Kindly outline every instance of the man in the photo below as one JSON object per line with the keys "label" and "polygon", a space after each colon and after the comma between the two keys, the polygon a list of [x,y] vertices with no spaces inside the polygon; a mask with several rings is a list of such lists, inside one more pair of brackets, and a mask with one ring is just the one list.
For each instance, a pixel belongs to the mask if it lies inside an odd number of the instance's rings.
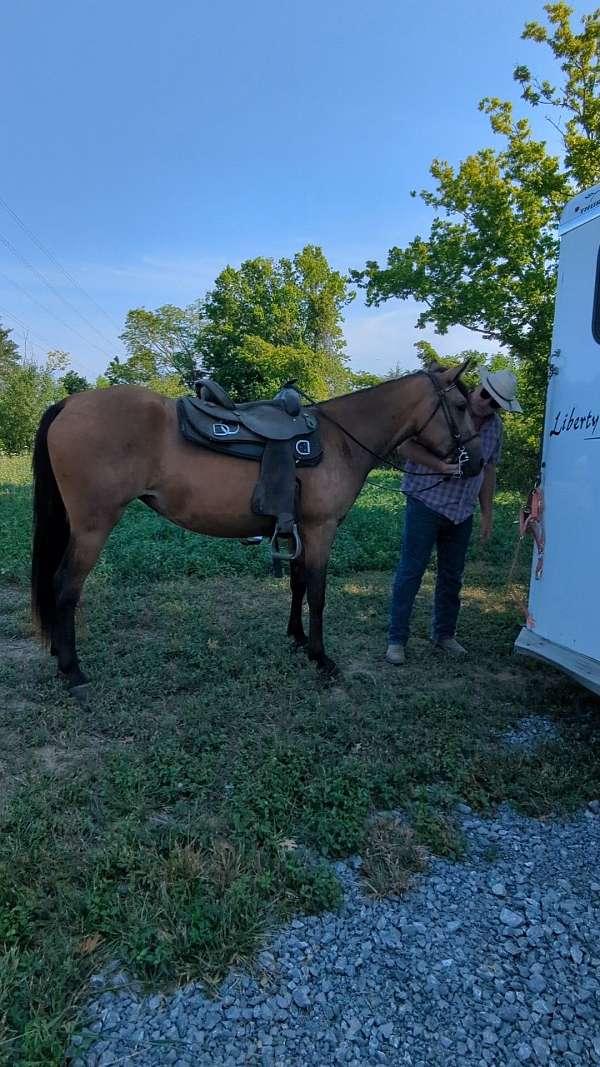
{"label": "man", "polygon": [[[393,583],[389,635],[386,660],[396,666],[403,664],[413,604],[434,547],[437,547],[437,573],[434,602],[432,640],[437,647],[451,654],[463,654],[467,651],[456,639],[455,634],[460,605],[460,593],[466,557],[477,501],[481,509],[480,531],[481,541],[486,542],[491,534],[493,503],[496,480],[496,467],[500,457],[503,431],[499,411],[522,412],[516,397],[516,377],[510,370],[492,372],[482,367],[480,371],[480,385],[471,391],[470,400],[474,422],[480,436],[484,467],[480,475],[469,479],[456,478],[458,467],[438,459],[414,442],[406,442],[400,450],[407,471],[403,487],[407,500],[402,552]],[[430,469],[447,476],[439,485],[431,475]]]}

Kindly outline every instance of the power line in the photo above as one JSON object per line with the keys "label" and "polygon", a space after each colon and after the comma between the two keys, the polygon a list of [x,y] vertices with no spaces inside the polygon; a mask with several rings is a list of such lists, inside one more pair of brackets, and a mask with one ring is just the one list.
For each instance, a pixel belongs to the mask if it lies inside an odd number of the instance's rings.
{"label": "power line", "polygon": [[121,328],[111,317],[60,262],[53,252],[42,243],[11,207],[7,203],[0,195],[0,203],[12,217],[31,240],[58,268],[71,284],[81,292],[105,317],[115,329],[120,330]]}
{"label": "power line", "polygon": [[[24,333],[26,342],[28,334],[37,339],[38,343],[45,347],[48,352],[56,350],[56,343],[50,342],[36,331],[32,331],[28,325],[21,319],[5,308],[0,307],[0,312],[3,317],[7,316],[17,322]],[[71,366],[85,377],[87,372],[79,360],[73,358],[72,354],[69,351],[68,355]]]}
{"label": "power line", "polygon": [[[81,318],[86,324],[90,328],[104,341],[110,346],[114,343],[106,337],[94,324],[57,290],[36,267],[32,266],[29,262],[14,246],[7,238],[0,234],[0,240],[18,260],[24,264],[31,273],[42,281],[47,288],[73,312]],[[100,349],[104,355],[108,355],[111,358],[110,354]]]}
{"label": "power line", "polygon": [[26,334],[38,339],[49,351],[53,350],[56,346],[43,337],[35,331],[31,330],[29,326],[13,313],[2,307],[0,307],[0,312],[3,317],[8,317],[16,322]]}
{"label": "power line", "polygon": [[[103,356],[107,355],[106,351],[93,342],[86,338],[77,330],[62,319],[23,287],[5,274],[4,272],[0,271],[0,275],[7,281],[41,308],[47,314],[54,318],[64,327],[73,333],[87,345],[91,346],[97,349]],[[109,355],[109,359],[114,358]]]}

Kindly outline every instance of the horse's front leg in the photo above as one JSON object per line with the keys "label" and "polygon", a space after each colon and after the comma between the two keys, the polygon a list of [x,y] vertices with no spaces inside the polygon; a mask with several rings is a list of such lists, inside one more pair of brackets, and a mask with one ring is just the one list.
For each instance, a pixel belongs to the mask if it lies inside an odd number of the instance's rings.
{"label": "horse's front leg", "polygon": [[320,669],[330,675],[337,673],[337,666],[325,653],[323,638],[323,614],[325,602],[326,574],[331,547],[337,528],[337,522],[330,522],[316,527],[305,528],[304,537],[305,572],[309,610],[309,628],[308,651],[309,659],[315,661]]}

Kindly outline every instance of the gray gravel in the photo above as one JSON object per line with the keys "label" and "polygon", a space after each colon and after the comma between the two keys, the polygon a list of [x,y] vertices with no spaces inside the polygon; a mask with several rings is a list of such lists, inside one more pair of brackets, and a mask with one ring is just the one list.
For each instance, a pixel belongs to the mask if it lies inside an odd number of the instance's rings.
{"label": "gray gravel", "polygon": [[505,732],[500,736],[503,742],[512,747],[518,747],[528,752],[535,750],[541,743],[555,740],[560,737],[560,731],[556,723],[550,719],[540,716],[530,716],[520,720],[514,729]]}
{"label": "gray gravel", "polygon": [[522,817],[502,806],[493,820],[482,820],[461,804],[458,811],[468,847],[466,861],[456,864],[436,860],[404,898],[374,902],[362,892],[359,857],[334,865],[345,890],[341,911],[294,921],[270,939],[253,974],[231,971],[211,1001],[197,982],[169,995],[141,996],[123,974],[112,974],[110,990],[103,990],[106,977],[91,980],[96,992],[84,1024],[72,1047],[72,1067],[234,1067],[241,1064],[289,1067],[348,1065],[406,1064],[415,1067],[505,1067],[600,1064],[600,803],[596,801],[573,820],[540,822]]}

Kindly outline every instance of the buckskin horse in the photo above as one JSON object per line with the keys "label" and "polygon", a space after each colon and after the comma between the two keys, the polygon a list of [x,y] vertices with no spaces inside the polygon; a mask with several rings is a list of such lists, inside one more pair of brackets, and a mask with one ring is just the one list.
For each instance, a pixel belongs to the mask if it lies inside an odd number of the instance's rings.
{"label": "buckskin horse", "polygon": [[[273,534],[273,520],[254,514],[250,506],[259,464],[193,446],[179,434],[175,401],[138,386],[120,386],[74,394],[46,409],[38,428],[33,455],[34,501],[32,577],[32,608],[42,639],[47,642],[71,694],[84,702],[90,685],[78,662],[74,616],[85,579],[96,562],[109,535],[130,502],[138,499],[177,525],[202,534],[235,539]],[[404,440],[414,439],[438,457],[453,460],[462,449],[463,475],[474,476],[482,467],[480,444],[471,417],[467,391],[460,378],[469,361],[460,368],[417,372],[314,405],[310,410],[319,417],[324,455],[320,465],[295,471],[301,490],[302,554],[290,564],[291,608],[287,633],[300,645],[307,644],[308,657],[327,673],[335,673],[335,664],[324,654],[323,623],[327,564],[335,534],[355,500],[370,470]],[[306,593],[309,607],[308,640],[302,624],[302,605]]]}

